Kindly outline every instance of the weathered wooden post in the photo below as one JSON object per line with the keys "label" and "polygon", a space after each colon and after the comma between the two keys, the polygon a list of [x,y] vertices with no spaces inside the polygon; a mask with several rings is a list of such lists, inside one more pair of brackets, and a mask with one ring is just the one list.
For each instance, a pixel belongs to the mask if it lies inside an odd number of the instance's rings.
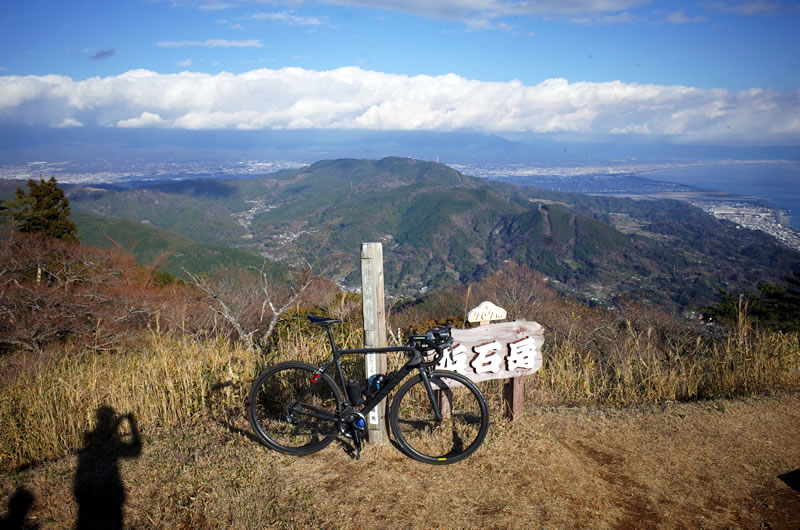
{"label": "weathered wooden post", "polygon": [[524,394],[524,380],[523,375],[506,380],[503,386],[502,395],[502,399],[504,415],[512,421],[521,416],[523,410]]}
{"label": "weathered wooden post", "polygon": [[[362,243],[361,256],[362,296],[362,306],[364,325],[364,344],[366,348],[387,347],[384,296],[383,260],[381,243]],[[388,437],[386,432],[384,415],[385,401],[383,401],[370,411],[368,418],[368,438],[370,442],[387,443]],[[386,354],[369,354],[365,356],[366,377],[373,375],[387,372],[387,363]]]}

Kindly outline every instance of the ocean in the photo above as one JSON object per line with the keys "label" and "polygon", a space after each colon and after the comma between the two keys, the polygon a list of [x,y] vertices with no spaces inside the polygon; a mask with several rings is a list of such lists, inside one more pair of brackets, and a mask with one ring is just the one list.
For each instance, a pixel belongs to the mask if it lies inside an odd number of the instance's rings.
{"label": "ocean", "polygon": [[800,231],[800,162],[751,162],[668,169],[637,175],[643,178],[689,185],[708,191],[725,192],[743,196],[760,198],[773,207],[792,211],[790,226]]}

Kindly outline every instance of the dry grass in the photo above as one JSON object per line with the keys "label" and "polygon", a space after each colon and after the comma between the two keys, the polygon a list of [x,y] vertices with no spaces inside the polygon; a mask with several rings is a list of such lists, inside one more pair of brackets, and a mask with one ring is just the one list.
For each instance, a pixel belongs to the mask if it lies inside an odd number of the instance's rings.
{"label": "dry grass", "polygon": [[628,326],[623,343],[605,351],[582,351],[570,337],[562,341],[550,344],[541,373],[532,380],[533,387],[549,395],[553,403],[585,404],[596,403],[619,405],[732,397],[800,389],[800,345],[797,335],[754,330],[738,331],[721,340],[711,341],[698,336],[695,342],[667,348],[660,346],[651,334],[652,329],[637,331]]}
{"label": "dry grass", "polygon": [[[269,451],[252,441],[243,408],[250,381],[266,365],[291,358],[314,363],[328,354],[326,338],[319,328],[309,326],[300,312],[290,316],[276,329],[276,342],[261,356],[227,341],[174,338],[150,332],[124,353],[57,352],[42,359],[23,354],[3,357],[6,362],[0,394],[0,498],[8,504],[18,486],[36,497],[30,514],[41,527],[73,527],[77,515],[71,485],[87,434],[96,430],[96,414],[103,406],[136,419],[142,435],[142,453],[136,458],[115,461],[127,487],[126,525],[136,527],[372,526],[378,523],[390,526],[716,527],[797,524],[800,500],[775,477],[794,470],[800,461],[800,344],[797,336],[760,331],[742,314],[737,328],[715,338],[646,314],[626,319],[553,301],[537,306],[548,314],[545,364],[540,373],[526,379],[527,412],[518,423],[508,423],[499,416],[500,381],[481,385],[491,404],[492,424],[487,440],[477,453],[460,464],[436,468],[412,461],[391,447],[367,446],[360,461],[352,461],[339,443],[312,457],[290,458]],[[361,336],[352,300],[341,298],[326,313],[346,319],[335,339],[343,347],[360,346]],[[779,396],[741,401],[676,402],[755,395]],[[118,439],[131,440],[127,422]]]}
{"label": "dry grass", "polygon": [[[177,339],[150,333],[139,342],[137,349],[124,353],[100,355],[83,351],[51,356],[6,379],[0,394],[0,470],[66,455],[82,446],[84,433],[94,428],[94,412],[101,406],[109,406],[121,414],[132,413],[143,428],[179,426],[197,417],[218,420],[242,415],[248,383],[266,365],[290,359],[316,363],[328,354],[327,338],[321,330],[308,324],[301,311],[288,317],[276,331],[277,341],[263,357],[224,340]],[[603,320],[596,335],[606,337],[601,341],[568,331],[551,333],[546,343],[545,363],[539,374],[527,380],[528,402],[551,405],[626,405],[743,396],[800,390],[800,343],[797,335],[754,330],[744,314],[737,329],[716,341],[697,334],[692,341],[685,332],[677,341],[677,331],[666,334],[640,322],[615,328]],[[353,311],[340,300],[331,312],[339,311],[346,321],[336,334],[337,343],[344,347],[360,346],[361,335]],[[496,381],[483,385],[491,404],[498,407],[501,383]],[[570,317],[584,327],[594,326],[591,312],[578,318]],[[363,366],[360,355],[349,360],[355,373]],[[390,367],[403,361],[401,355],[390,358]]]}
{"label": "dry grass", "polygon": [[[245,423],[229,426],[211,422],[189,424],[180,429],[147,430],[140,458],[118,462],[126,490],[125,526],[137,528],[390,527],[472,527],[713,528],[746,527],[797,528],[800,496],[776,477],[796,469],[800,460],[800,399],[796,394],[777,397],[662,406],[642,409],[571,408],[532,408],[514,424],[494,416],[489,438],[474,456],[454,466],[434,467],[412,461],[390,446],[366,446],[360,461],[353,461],[337,443],[318,454],[297,459],[271,452],[235,431]],[[43,528],[72,528],[78,512],[71,490],[78,459],[74,456],[20,472],[0,476],[0,501],[5,509],[13,492],[22,486],[35,497],[28,521]]]}
{"label": "dry grass", "polygon": [[151,334],[140,345],[139,349],[122,354],[99,355],[94,353],[80,352],[50,358],[7,382],[0,393],[0,469],[9,469],[34,462],[63,456],[82,447],[84,433],[95,428],[95,411],[101,406],[110,406],[121,414],[132,413],[143,429],[158,427],[178,427],[198,416],[214,418],[241,407],[246,384],[256,369],[257,357],[245,349],[224,341],[201,342],[175,339]]}

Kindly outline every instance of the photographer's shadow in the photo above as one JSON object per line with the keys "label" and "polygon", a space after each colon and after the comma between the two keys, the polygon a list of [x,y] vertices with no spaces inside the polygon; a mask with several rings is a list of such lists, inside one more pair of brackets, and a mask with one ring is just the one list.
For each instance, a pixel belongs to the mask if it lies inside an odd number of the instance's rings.
{"label": "photographer's shadow", "polygon": [[9,500],[7,514],[0,519],[0,530],[31,530],[38,529],[39,525],[29,521],[29,513],[34,503],[35,499],[34,495],[26,488],[20,485]]}
{"label": "photographer's shadow", "polygon": [[[96,412],[96,425],[94,430],[84,433],[84,447],[79,454],[77,470],[74,478],[73,491],[78,507],[77,529],[92,528],[123,528],[123,512],[126,499],[126,493],[120,472],[118,460],[124,458],[137,458],[141,453],[141,442],[136,422],[132,414],[120,416],[110,406],[100,406]],[[130,430],[130,440],[123,440],[120,431],[120,426],[126,419]]]}

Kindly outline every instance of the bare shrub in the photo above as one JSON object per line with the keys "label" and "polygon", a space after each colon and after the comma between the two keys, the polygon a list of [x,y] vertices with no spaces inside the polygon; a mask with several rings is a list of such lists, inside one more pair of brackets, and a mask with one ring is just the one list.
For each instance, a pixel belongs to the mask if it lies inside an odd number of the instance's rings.
{"label": "bare shrub", "polygon": [[524,265],[509,263],[505,267],[489,276],[472,288],[466,303],[468,310],[484,300],[489,300],[506,310],[508,320],[535,319],[540,312],[539,308],[544,303],[556,299],[556,293],[549,285],[545,277]]}
{"label": "bare shrub", "polygon": [[106,251],[64,242],[36,234],[6,233],[0,243],[0,343],[42,354],[49,344],[73,342],[98,351],[114,350],[135,337],[143,330],[185,329],[187,321],[196,323],[208,319],[197,311],[208,311],[192,301],[193,294],[187,286],[176,284],[159,287],[151,285],[154,272],[138,266],[132,257],[116,250]]}
{"label": "bare shrub", "polygon": [[268,271],[266,264],[258,274],[244,270],[230,270],[216,271],[213,275],[214,279],[204,275],[196,275],[184,270],[196,287],[205,294],[208,307],[223,321],[214,325],[215,331],[225,330],[227,337],[242,341],[248,349],[253,349],[268,342],[282,314],[293,307],[328,303],[339,289],[334,283],[313,274],[310,267],[278,276]]}

